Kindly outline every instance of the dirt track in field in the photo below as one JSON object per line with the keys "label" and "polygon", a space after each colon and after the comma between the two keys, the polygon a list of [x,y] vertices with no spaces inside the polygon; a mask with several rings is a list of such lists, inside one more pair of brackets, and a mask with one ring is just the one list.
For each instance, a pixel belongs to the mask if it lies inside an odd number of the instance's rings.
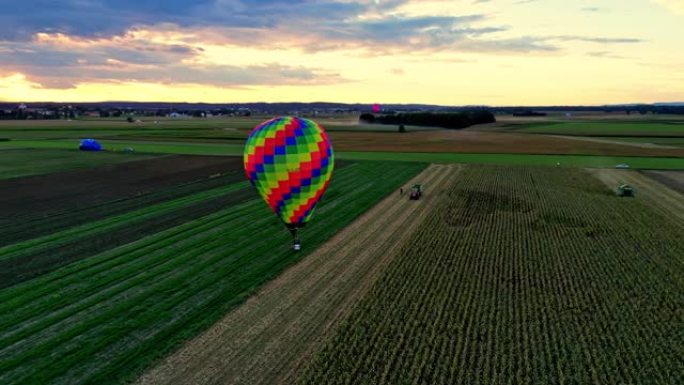
{"label": "dirt track in field", "polygon": [[681,193],[684,194],[684,171],[641,171],[646,175],[651,178],[652,178]]}
{"label": "dirt track in field", "polygon": [[625,183],[633,186],[636,190],[636,198],[623,198],[626,199],[644,199],[651,205],[665,214],[669,216],[673,216],[679,219],[684,223],[684,195],[649,177],[637,171],[629,170],[607,169],[589,169],[587,170],[607,185],[613,192],[620,185]]}
{"label": "dirt track in field", "polygon": [[639,142],[622,142],[617,140],[580,136],[553,135],[548,136],[555,137],[565,139],[582,141],[589,142],[611,144],[623,146],[624,145],[641,148],[650,149],[680,149],[680,147],[663,145],[651,143]]}
{"label": "dirt track in field", "polygon": [[240,307],[146,373],[136,382],[141,385],[175,384],[262,384],[291,383],[308,359],[310,354],[348,313],[356,302],[371,286],[402,246],[410,237],[438,201],[451,180],[457,178],[459,167],[454,165],[431,165],[405,186],[417,181],[426,185],[426,193],[420,201],[409,201],[407,195],[392,194],[303,260],[269,283]]}

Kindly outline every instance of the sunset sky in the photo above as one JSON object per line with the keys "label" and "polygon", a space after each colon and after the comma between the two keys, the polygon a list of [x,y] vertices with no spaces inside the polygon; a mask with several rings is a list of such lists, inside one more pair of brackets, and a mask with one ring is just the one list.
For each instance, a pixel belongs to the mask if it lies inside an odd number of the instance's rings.
{"label": "sunset sky", "polygon": [[238,0],[160,1],[130,0],[29,0],[4,2],[0,16],[0,101],[105,101],[109,100],[195,102],[320,101],[362,103],[424,103],[446,105],[521,105],[588,104],[684,101],[684,0],[392,0],[250,1]]}

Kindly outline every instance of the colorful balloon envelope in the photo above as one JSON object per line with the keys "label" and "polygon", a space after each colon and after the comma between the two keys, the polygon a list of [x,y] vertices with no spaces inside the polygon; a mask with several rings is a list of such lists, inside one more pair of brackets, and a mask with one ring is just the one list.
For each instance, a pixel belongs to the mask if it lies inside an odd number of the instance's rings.
{"label": "colorful balloon envelope", "polygon": [[244,164],[247,177],[272,210],[292,232],[295,237],[295,249],[298,249],[297,229],[303,227],[311,218],[315,207],[325,191],[331,178],[334,164],[333,151],[327,135],[323,128],[311,120],[290,116],[275,118],[262,123],[253,129],[248,138],[244,152]]}

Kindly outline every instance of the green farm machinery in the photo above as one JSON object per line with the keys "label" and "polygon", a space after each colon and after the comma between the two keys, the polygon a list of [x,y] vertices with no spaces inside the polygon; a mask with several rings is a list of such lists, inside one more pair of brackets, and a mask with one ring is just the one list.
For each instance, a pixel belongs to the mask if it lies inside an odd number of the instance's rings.
{"label": "green farm machinery", "polygon": [[631,186],[627,184],[623,184],[619,186],[618,186],[616,190],[616,194],[620,197],[634,197],[635,195],[635,189]]}

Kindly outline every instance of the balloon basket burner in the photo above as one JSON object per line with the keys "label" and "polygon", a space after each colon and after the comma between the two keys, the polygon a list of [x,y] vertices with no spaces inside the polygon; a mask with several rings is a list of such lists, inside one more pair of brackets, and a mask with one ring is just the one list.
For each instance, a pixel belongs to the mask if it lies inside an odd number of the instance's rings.
{"label": "balloon basket burner", "polygon": [[301,242],[299,238],[298,233],[296,228],[290,230],[293,236],[294,241],[293,246],[293,250],[296,251],[300,251],[301,249]]}

